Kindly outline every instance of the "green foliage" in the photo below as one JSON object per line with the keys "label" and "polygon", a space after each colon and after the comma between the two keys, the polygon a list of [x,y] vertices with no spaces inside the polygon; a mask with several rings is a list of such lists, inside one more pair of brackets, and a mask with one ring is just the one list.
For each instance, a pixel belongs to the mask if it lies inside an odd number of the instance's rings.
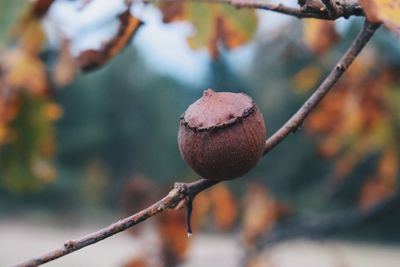
{"label": "green foliage", "polygon": [[23,93],[21,100],[21,108],[16,118],[9,125],[13,141],[3,146],[0,152],[0,184],[9,190],[20,194],[28,192],[37,191],[42,185],[53,181],[56,174],[51,162],[54,146],[53,140],[54,132],[52,121],[46,114],[46,109],[50,103],[48,99],[33,97]]}

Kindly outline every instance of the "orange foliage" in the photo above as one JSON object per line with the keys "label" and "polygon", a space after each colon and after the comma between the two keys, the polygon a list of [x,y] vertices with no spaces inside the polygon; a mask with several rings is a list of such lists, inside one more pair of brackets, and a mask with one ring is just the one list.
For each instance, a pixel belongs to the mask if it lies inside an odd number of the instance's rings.
{"label": "orange foliage", "polygon": [[47,88],[47,82],[46,71],[45,66],[40,59],[38,59],[37,55],[33,55],[25,50],[21,49],[17,49],[8,52],[3,58],[2,63],[1,61],[4,74],[4,83],[13,90],[25,90],[34,95],[43,95]]}
{"label": "orange foliage", "polygon": [[9,142],[13,139],[10,136],[10,130],[7,125],[11,121],[16,117],[19,111],[19,96],[21,92],[26,92],[31,95],[36,96],[43,96],[48,88],[46,73],[46,68],[43,62],[39,59],[38,55],[44,43],[45,39],[39,20],[32,12],[32,5],[21,17],[17,24],[12,31],[13,38],[17,40],[18,45],[11,50],[5,51],[0,55],[0,144]]}
{"label": "orange foliage", "polygon": [[397,144],[396,135],[396,121],[394,112],[391,112],[391,93],[393,85],[398,82],[398,71],[392,69],[388,66],[377,64],[378,60],[373,50],[366,50],[349,69],[343,78],[310,115],[304,124],[308,134],[318,135],[318,151],[321,156],[330,158],[335,157],[334,178],[343,179],[350,175],[357,164],[369,153],[381,152],[382,156],[379,160],[376,174],[369,178],[362,188],[359,200],[359,208],[367,208],[386,198],[392,194],[396,183],[398,154],[393,150],[393,146]]}
{"label": "orange foliage", "polygon": [[318,55],[322,55],[328,51],[329,51],[332,46],[339,40],[339,36],[336,32],[335,27],[335,21],[327,21],[321,20],[311,19],[304,22],[304,41],[310,50],[314,53]]}
{"label": "orange foliage", "polygon": [[244,205],[245,207],[242,220],[242,233],[246,243],[253,244],[257,239],[267,232],[271,230],[278,220],[285,216],[289,213],[289,208],[285,204],[281,203],[273,198],[266,187],[256,183],[253,183],[248,186],[244,201]]}
{"label": "orange foliage", "polygon": [[226,186],[221,184],[215,186],[210,192],[210,197],[212,204],[215,225],[219,230],[224,231],[229,230],[235,221],[238,215],[237,206],[234,198],[232,194]]}
{"label": "orange foliage", "polygon": [[296,93],[302,93],[307,91],[311,89],[316,86],[317,83],[321,77],[322,73],[322,71],[319,67],[315,66],[311,65],[313,66],[308,66],[302,69],[298,72],[297,72],[292,81],[293,88]]}
{"label": "orange foliage", "polygon": [[367,209],[384,200],[392,196],[395,191],[396,187],[396,180],[398,173],[399,166],[398,165],[399,159],[398,155],[398,151],[390,149],[385,151],[380,160],[375,175],[370,178],[364,185],[362,189],[361,194],[359,198],[359,207],[363,209]]}
{"label": "orange foliage", "polygon": [[186,222],[185,218],[186,218],[184,210],[180,210],[178,211],[169,211],[161,214],[157,217],[158,221],[158,228],[160,236],[161,248],[161,255],[166,266],[175,266],[180,263],[185,259],[188,249],[190,240],[187,236],[186,231]]}
{"label": "orange foliage", "polygon": [[[389,85],[393,76],[383,70],[377,77],[368,77],[369,73],[365,73],[364,79],[355,78],[349,77],[340,82],[334,90],[326,96],[319,107],[310,115],[305,124],[307,132],[311,134],[317,134],[324,137],[320,141],[320,155],[328,157],[336,156],[346,149],[362,150],[366,151],[376,148],[379,144],[370,143],[370,145],[364,145],[363,138],[370,140],[373,134],[377,131],[380,124],[388,115],[388,103],[386,97]],[[356,73],[349,71],[349,76]],[[360,155],[364,153],[361,150]]]}
{"label": "orange foliage", "polygon": [[192,217],[191,219],[193,231],[196,232],[198,228],[199,229],[206,223],[208,218],[207,215],[211,208],[211,203],[207,190],[196,196],[193,202],[193,208]]}
{"label": "orange foliage", "polygon": [[210,211],[214,222],[214,226],[220,231],[228,231],[232,227],[236,220],[238,216],[237,204],[233,195],[225,184],[221,183],[198,195],[196,197],[193,204],[193,208],[192,223],[195,229],[203,225],[207,220],[207,216]]}
{"label": "orange foliage", "polygon": [[124,263],[123,267],[147,267],[149,266],[145,258],[138,256],[140,257],[136,257],[130,260],[125,264]]}

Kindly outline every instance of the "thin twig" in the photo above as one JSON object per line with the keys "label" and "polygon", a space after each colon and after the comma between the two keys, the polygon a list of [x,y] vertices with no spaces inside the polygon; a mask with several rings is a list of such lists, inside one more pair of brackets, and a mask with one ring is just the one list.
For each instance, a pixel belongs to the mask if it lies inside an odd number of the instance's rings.
{"label": "thin twig", "polygon": [[276,132],[266,141],[266,146],[264,152],[266,154],[282,141],[285,137],[294,132],[300,127],[309,114],[319,103],[348,68],[370,39],[380,24],[373,24],[366,21],[361,31],[355,40],[329,74],[321,84],[292,117]]}
{"label": "thin twig", "polygon": [[126,230],[131,227],[142,222],[151,217],[166,210],[175,209],[183,207],[186,201],[190,201],[200,192],[216,184],[218,182],[204,179],[199,180],[191,183],[176,183],[173,189],[161,200],[149,207],[129,217],[123,219],[105,228],[78,239],[66,241],[61,247],[34,258],[28,260],[12,266],[14,267],[35,267],[54,260],[93,244]]}
{"label": "thin twig", "polygon": [[[16,267],[34,267],[49,262],[107,238],[111,236],[126,230],[131,227],[142,222],[151,217],[166,210],[179,208],[185,206],[188,201],[192,201],[195,196],[202,191],[214,185],[219,182],[203,179],[190,183],[177,183],[173,189],[161,200],[149,207],[131,216],[121,220],[105,228],[81,238],[74,240],[66,241],[63,246],[32,259],[25,261],[13,266]],[[366,22],[361,32],[345,54],[317,90],[310,97],[293,117],[286,123],[272,136],[267,140],[264,155],[299,127],[306,117],[316,106],[345,71],[367,43],[379,25]]]}
{"label": "thin twig", "polygon": [[351,16],[364,16],[364,13],[360,5],[347,5],[343,4],[340,9],[336,9],[336,12],[332,13],[326,11],[326,9],[322,10],[309,10],[300,8],[292,7],[281,4],[274,4],[263,1],[257,0],[126,0],[126,3],[129,5],[140,2],[149,3],[172,3],[195,2],[207,3],[220,4],[227,4],[239,8],[261,9],[279,13],[296,17],[297,18],[313,18],[327,20],[335,20],[341,17],[347,18]]}

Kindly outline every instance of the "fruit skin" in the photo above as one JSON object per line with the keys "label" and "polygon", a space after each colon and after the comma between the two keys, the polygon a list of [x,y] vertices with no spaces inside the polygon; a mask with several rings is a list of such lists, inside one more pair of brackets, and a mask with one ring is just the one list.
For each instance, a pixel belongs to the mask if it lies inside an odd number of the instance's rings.
{"label": "fruit skin", "polygon": [[204,92],[202,97],[191,105],[189,107],[181,117],[178,135],[178,142],[180,151],[183,158],[194,171],[204,178],[218,181],[234,179],[244,175],[253,168],[261,157],[265,148],[266,136],[266,129],[262,115],[252,99],[243,93],[215,92],[209,89]]}

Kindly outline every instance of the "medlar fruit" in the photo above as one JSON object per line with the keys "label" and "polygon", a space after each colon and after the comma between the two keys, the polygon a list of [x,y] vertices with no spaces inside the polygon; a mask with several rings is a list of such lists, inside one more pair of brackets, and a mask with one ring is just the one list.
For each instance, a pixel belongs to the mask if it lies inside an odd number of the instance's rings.
{"label": "medlar fruit", "polygon": [[262,115],[253,100],[247,95],[243,93],[221,92],[217,92],[209,89],[204,92],[202,97],[188,107],[181,117],[178,135],[178,142],[180,151],[183,158],[194,171],[204,178],[218,181],[234,179],[245,174],[254,167],[262,155],[265,147],[266,137],[266,129]]}

